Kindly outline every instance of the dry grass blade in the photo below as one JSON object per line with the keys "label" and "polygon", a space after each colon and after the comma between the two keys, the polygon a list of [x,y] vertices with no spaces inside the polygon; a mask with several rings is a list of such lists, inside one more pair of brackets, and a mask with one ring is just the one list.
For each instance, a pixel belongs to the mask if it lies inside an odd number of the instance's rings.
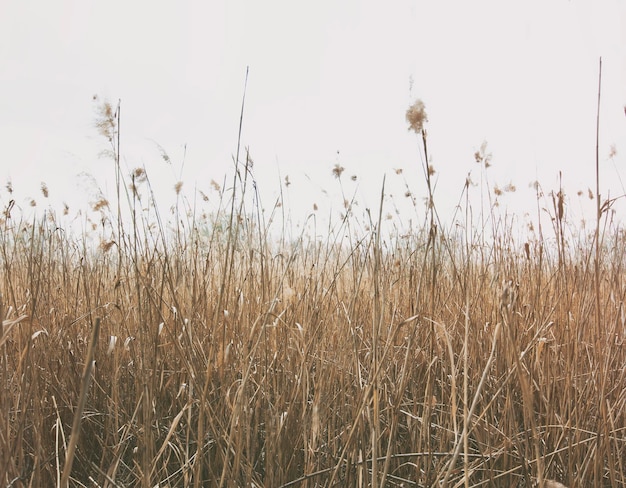
{"label": "dry grass blade", "polygon": [[4,346],[4,345],[9,338],[10,333],[14,326],[27,319],[29,317],[26,315],[22,315],[15,319],[9,320],[5,320],[2,322],[3,328],[2,335],[0,338],[0,347]]}
{"label": "dry grass blade", "polygon": [[95,349],[98,340],[100,328],[100,318],[96,318],[90,339],[82,377],[79,401],[75,411],[70,438],[67,449],[64,466],[61,478],[61,487],[65,487],[69,486],[69,481],[74,460],[74,456],[80,433],[82,417],[87,398],[93,371],[95,364],[94,357]]}
{"label": "dry grass blade", "polygon": [[[464,424],[463,430],[460,437],[456,443],[454,451],[452,456],[448,463],[448,466],[443,479],[441,486],[447,487],[447,484],[454,468],[457,459],[464,445],[464,440],[469,434],[472,428],[469,424],[468,420],[473,418],[481,393],[495,357],[496,348],[502,326],[501,323],[498,323],[493,334],[491,353],[484,367],[481,378],[477,386],[475,394],[468,412],[466,421]],[[438,486],[439,482],[435,484]]]}

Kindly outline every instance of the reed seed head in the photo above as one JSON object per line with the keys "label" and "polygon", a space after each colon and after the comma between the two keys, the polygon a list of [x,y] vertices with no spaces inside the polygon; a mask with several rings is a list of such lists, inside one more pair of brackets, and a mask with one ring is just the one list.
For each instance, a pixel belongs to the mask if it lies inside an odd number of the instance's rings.
{"label": "reed seed head", "polygon": [[417,99],[409,108],[406,113],[406,119],[409,124],[409,128],[408,129],[413,131],[417,134],[423,133],[424,125],[428,120],[427,114],[426,114],[424,102],[420,99]]}

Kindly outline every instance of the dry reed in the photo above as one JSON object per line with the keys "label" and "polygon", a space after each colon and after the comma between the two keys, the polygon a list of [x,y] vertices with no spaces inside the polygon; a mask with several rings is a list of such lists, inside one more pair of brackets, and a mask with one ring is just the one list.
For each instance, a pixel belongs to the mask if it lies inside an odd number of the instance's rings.
{"label": "dry reed", "polygon": [[[102,205],[99,232],[75,237],[54,214],[31,222],[22,221],[12,203],[6,203],[0,236],[1,281],[0,394],[0,480],[6,486],[51,486],[69,478],[70,486],[530,486],[534,484],[577,486],[617,486],[626,484],[626,329],[624,308],[626,239],[620,228],[610,221],[596,254],[593,236],[579,235],[577,244],[565,236],[569,225],[556,204],[556,238],[552,241],[533,235],[523,242],[516,241],[510,218],[491,208],[487,216],[492,233],[468,216],[449,230],[439,222],[431,186],[424,226],[402,236],[385,230],[382,211],[363,228],[349,212],[321,239],[303,233],[291,239],[273,234],[257,204],[249,204],[251,165],[237,164],[230,199],[219,186],[219,209],[202,218],[184,197],[183,187],[175,187],[178,205],[174,222],[164,222],[154,202],[146,212],[136,212],[139,201],[154,201],[148,176],[132,180],[126,211]],[[109,106],[101,125],[116,152],[117,122]],[[100,336],[91,361],[89,334],[99,322]],[[116,163],[120,200],[124,195],[124,179]],[[425,152],[426,133],[419,127]]]}

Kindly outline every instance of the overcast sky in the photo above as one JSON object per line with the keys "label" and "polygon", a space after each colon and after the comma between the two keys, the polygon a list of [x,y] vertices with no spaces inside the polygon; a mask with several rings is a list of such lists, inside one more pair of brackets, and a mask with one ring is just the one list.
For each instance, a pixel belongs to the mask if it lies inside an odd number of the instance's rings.
{"label": "overcast sky", "polygon": [[[94,95],[121,104],[123,168],[145,166],[164,204],[174,201],[173,183],[180,178],[189,197],[196,187],[209,194],[211,179],[221,182],[232,171],[246,67],[249,71],[242,139],[254,159],[254,172],[265,208],[271,207],[286,175],[292,184],[283,189],[294,219],[303,219],[317,204],[321,211],[340,207],[338,182],[331,177],[334,164],[345,167],[342,183],[346,197],[355,194],[360,207],[377,209],[383,176],[397,205],[406,205],[405,182],[419,201],[425,193],[417,137],[406,130],[405,111],[417,97],[424,101],[428,115],[429,156],[436,171],[438,208],[445,218],[458,200],[468,172],[477,183],[481,172],[472,155],[485,139],[493,158],[488,174],[491,185],[516,185],[516,194],[504,194],[500,201],[521,216],[537,209],[529,184],[538,179],[546,191],[558,189],[558,172],[562,171],[572,219],[580,218],[581,205],[593,208],[586,191],[594,188],[595,126],[599,56],[603,59],[601,159],[603,193],[617,196],[625,192],[620,180],[626,177],[626,3],[619,1],[484,1],[462,2],[321,0],[316,2],[215,0],[207,2],[123,1],[1,1],[0,6],[0,199],[7,204],[6,182],[11,180],[20,207],[34,197],[39,207],[66,200],[73,208],[91,197],[84,174],[91,174],[112,200],[113,164],[97,155],[106,146],[94,128]],[[49,186],[51,198],[46,202],[38,191],[42,180]],[[157,144],[167,150],[173,165],[162,162]],[[614,207],[624,214],[626,201]],[[609,160],[612,145],[618,153]]]}

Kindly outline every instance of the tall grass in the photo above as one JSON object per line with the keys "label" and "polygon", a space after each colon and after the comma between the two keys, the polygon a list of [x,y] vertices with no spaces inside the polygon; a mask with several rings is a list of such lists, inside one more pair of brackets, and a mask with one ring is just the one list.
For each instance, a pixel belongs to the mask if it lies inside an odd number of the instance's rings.
{"label": "tall grass", "polygon": [[[626,313],[624,309],[626,238],[618,225],[605,218],[604,240],[582,234],[567,222],[556,200],[553,239],[531,234],[524,242],[517,238],[512,218],[492,207],[474,223],[468,199],[458,225],[446,229],[438,219],[431,185],[424,226],[402,235],[385,226],[382,209],[376,217],[347,214],[330,226],[324,239],[304,231],[296,237],[275,236],[257,204],[251,204],[252,166],[238,163],[231,188],[218,190],[218,210],[206,217],[178,191],[174,218],[163,219],[143,169],[124,178],[116,169],[124,211],[100,201],[98,226],[77,237],[53,211],[28,222],[6,201],[0,236],[2,317],[0,373],[1,383],[0,472],[5,486],[49,486],[62,484],[65,465],[71,486],[531,486],[559,481],[568,486],[617,486],[626,484]],[[93,365],[86,388],[86,363]],[[99,339],[90,338],[99,322]],[[93,364],[87,352],[93,343]]]}

